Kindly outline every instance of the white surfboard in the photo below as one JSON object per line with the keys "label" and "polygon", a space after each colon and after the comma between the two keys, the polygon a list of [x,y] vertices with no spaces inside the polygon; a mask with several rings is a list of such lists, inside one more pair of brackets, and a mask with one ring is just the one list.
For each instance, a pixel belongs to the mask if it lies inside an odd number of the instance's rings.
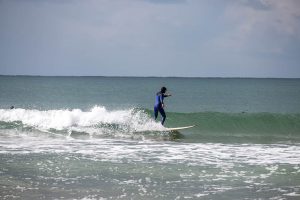
{"label": "white surfboard", "polygon": [[189,129],[190,128],[195,127],[195,125],[190,125],[192,126],[178,127],[170,128],[166,128],[166,131],[177,131],[185,129]]}

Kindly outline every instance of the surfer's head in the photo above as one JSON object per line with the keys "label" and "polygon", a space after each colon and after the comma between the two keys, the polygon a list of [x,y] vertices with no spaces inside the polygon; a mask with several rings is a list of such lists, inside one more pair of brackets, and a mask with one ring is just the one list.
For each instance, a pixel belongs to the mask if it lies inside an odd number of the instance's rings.
{"label": "surfer's head", "polygon": [[165,93],[167,90],[167,88],[166,87],[162,87],[161,89],[161,93]]}

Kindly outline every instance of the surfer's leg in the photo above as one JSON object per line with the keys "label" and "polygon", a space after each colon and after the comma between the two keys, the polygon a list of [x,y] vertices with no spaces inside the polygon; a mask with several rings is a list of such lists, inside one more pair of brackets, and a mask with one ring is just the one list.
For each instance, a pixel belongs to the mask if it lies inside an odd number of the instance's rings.
{"label": "surfer's leg", "polygon": [[163,108],[159,108],[159,111],[162,117],[161,125],[162,124],[163,125],[165,121],[166,117],[166,116],[165,112]]}
{"label": "surfer's leg", "polygon": [[155,105],[154,110],[154,118],[156,121],[158,114],[158,109]]}

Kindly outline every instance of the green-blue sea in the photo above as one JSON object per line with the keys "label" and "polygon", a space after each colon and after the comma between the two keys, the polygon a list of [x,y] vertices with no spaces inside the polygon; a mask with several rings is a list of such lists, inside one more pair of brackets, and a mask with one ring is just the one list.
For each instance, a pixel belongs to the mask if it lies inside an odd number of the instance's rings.
{"label": "green-blue sea", "polygon": [[[292,199],[300,199],[300,79],[215,78],[97,77],[49,77],[27,76],[0,76],[0,199],[102,199],[167,199],[271,199],[275,200]],[[173,96],[165,98],[166,123],[162,126],[159,119],[153,120],[153,110],[155,95],[164,85]],[[195,127],[171,133],[164,127],[178,127],[196,125]]]}

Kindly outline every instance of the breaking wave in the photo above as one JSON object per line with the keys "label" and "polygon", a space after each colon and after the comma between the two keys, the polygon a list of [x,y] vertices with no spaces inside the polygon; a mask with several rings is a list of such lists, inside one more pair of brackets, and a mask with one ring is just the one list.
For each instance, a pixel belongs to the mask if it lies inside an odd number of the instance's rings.
{"label": "breaking wave", "polygon": [[[158,138],[167,136],[170,140],[170,135],[162,125],[158,121],[154,121],[152,117],[153,114],[151,110],[132,108],[133,109],[108,110],[102,106],[95,106],[89,110],[71,109],[44,110],[24,109],[0,109],[0,128],[1,132],[11,132],[16,130],[20,132],[40,132],[66,136],[77,137],[86,136],[90,137],[137,138],[152,136],[151,137]],[[232,141],[232,137],[245,139],[263,137],[267,140],[271,139],[300,141],[300,114],[261,113],[224,113],[212,112],[182,113],[168,112],[167,117],[166,127],[174,127],[192,125],[197,125],[194,128],[182,131],[183,134],[177,134],[175,139],[180,138],[190,139],[190,141],[201,142],[205,141],[224,142],[225,139]]]}
{"label": "breaking wave", "polygon": [[43,111],[37,110],[15,109],[10,110],[8,109],[0,109],[0,129],[18,129],[23,131],[34,130],[45,132],[57,133],[76,136],[80,135],[99,136],[126,136],[130,137],[133,133],[163,131],[165,128],[160,123],[156,122],[142,110],[136,109],[130,109],[110,111],[102,106],[96,106],[86,112],[80,109],[66,110],[49,110]]}

